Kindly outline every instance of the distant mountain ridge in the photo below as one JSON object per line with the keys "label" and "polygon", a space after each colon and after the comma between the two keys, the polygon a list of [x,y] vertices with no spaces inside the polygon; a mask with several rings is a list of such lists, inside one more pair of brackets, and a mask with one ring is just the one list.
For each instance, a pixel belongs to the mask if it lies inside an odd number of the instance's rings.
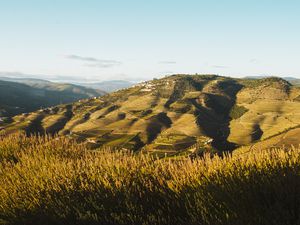
{"label": "distant mountain ridge", "polygon": [[21,78],[7,77],[3,76],[1,77],[0,75],[0,80],[14,82],[29,84],[40,83],[51,83],[50,81],[42,79],[32,78]]}
{"label": "distant mountain ridge", "polygon": [[0,80],[22,83],[32,86],[43,85],[49,84],[47,85],[54,84],[71,84],[83,87],[99,90],[109,93],[125,88],[128,88],[132,86],[138,82],[133,81],[119,80],[95,81],[87,82],[83,82],[77,79],[73,80],[70,80],[70,78],[66,81],[59,81],[59,80],[54,82],[49,79],[41,79],[33,77],[31,79],[30,75],[26,75],[29,77],[24,77],[27,76],[22,74],[21,73],[22,77],[17,73],[1,73],[0,71]]}
{"label": "distant mountain ridge", "polygon": [[105,94],[105,92],[98,90],[93,89],[71,84],[66,84],[54,83],[49,81],[38,79],[13,78],[1,77],[0,80],[0,116],[11,116],[26,112],[30,112],[42,108],[76,101],[82,99],[101,96]]}
{"label": "distant mountain ridge", "polygon": [[[282,77],[282,79],[283,79],[291,83],[291,84],[299,86],[300,84],[300,79],[295,77],[289,76],[285,77]],[[261,79],[273,77],[275,76],[247,76],[243,78],[246,79]]]}

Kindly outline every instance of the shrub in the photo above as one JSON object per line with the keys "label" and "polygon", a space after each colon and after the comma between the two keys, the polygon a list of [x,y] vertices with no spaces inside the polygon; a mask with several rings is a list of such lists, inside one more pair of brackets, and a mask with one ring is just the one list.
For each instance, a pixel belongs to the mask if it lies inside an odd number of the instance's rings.
{"label": "shrub", "polygon": [[237,119],[244,115],[248,110],[248,109],[243,106],[235,105],[231,108],[230,115],[231,119]]}

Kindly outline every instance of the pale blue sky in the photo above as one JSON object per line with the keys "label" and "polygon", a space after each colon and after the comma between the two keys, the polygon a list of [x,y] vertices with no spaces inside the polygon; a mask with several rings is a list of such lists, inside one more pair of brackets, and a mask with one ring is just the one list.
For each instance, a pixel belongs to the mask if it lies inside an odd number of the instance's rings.
{"label": "pale blue sky", "polygon": [[143,1],[139,0],[106,0],[1,0],[0,5],[0,72],[18,72],[26,74],[45,74],[47,79],[56,75],[91,80],[128,79],[138,80],[151,78],[173,73],[211,73],[234,76],[255,75],[300,76],[300,1],[294,0],[189,0],[182,1],[160,0]]}

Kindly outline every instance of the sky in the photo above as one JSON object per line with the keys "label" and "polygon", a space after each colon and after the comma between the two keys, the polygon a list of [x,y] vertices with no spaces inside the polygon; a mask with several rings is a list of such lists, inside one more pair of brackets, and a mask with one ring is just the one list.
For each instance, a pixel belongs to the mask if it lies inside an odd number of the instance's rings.
{"label": "sky", "polygon": [[163,0],[45,0],[0,0],[0,74],[36,77],[50,79],[93,81],[124,79],[125,80],[146,80],[171,74],[195,74],[216,74],[237,77],[257,75],[292,76],[300,78],[300,1],[295,0]]}

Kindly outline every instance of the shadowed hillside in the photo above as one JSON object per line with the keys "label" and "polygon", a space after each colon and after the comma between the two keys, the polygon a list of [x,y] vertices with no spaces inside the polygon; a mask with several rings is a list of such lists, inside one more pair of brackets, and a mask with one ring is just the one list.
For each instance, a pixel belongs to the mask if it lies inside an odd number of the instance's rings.
{"label": "shadowed hillside", "polygon": [[33,79],[17,79],[16,82],[6,81],[1,79],[11,80],[15,79],[4,78],[0,78],[0,117],[5,116],[3,117],[13,116],[18,114],[30,112],[43,108],[60,104],[73,102],[80,99],[89,98],[105,94],[105,92],[101,91],[70,84],[65,84],[55,83],[43,80]]}
{"label": "shadowed hillside", "polygon": [[174,75],[164,78],[141,83],[130,88],[121,90],[98,98],[81,100],[72,104],[48,108],[34,113],[14,117],[12,122],[6,125],[5,131],[9,133],[22,129],[29,133],[44,132],[54,134],[67,135],[71,138],[90,143],[90,147],[95,148],[100,146],[123,147],[127,149],[147,151],[161,155],[166,154],[170,155],[199,154],[206,151],[221,151],[232,150],[240,146],[250,146],[258,141],[276,137],[276,136],[300,125],[300,90],[281,78],[247,79],[236,79],[212,75]]}

